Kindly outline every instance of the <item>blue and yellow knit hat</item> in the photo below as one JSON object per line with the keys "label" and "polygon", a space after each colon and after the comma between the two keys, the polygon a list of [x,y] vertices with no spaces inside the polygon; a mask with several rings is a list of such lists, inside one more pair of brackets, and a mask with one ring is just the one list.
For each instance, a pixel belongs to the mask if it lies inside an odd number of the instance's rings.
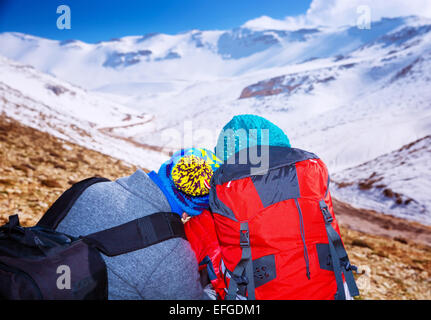
{"label": "blue and yellow knit hat", "polygon": [[158,174],[165,189],[178,206],[181,212],[186,212],[190,215],[195,215],[200,214],[203,210],[208,208],[210,185],[210,181],[214,172],[219,168],[222,163],[212,151],[200,148],[191,148],[178,151],[166,162],[160,168]]}

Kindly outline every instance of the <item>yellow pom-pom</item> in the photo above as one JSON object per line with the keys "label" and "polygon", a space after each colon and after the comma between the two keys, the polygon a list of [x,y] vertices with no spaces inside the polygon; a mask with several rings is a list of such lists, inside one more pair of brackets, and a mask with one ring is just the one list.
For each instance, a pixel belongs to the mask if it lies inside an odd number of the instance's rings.
{"label": "yellow pom-pom", "polygon": [[210,187],[209,183],[213,174],[213,171],[211,167],[205,160],[194,155],[187,155],[180,159],[173,169],[171,175],[174,183],[178,189],[187,194],[193,196],[202,196],[208,194]]}

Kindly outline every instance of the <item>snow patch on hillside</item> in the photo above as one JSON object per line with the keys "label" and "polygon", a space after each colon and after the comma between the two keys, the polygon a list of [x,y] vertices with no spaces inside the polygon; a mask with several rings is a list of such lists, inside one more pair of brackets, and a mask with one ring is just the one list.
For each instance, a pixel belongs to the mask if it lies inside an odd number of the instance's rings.
{"label": "snow patch on hillside", "polygon": [[431,225],[431,199],[427,191],[431,190],[431,136],[427,136],[402,147],[396,151],[381,156],[356,167],[342,171],[332,176],[333,181],[332,194],[338,199],[343,201],[347,200],[354,206],[370,209]]}

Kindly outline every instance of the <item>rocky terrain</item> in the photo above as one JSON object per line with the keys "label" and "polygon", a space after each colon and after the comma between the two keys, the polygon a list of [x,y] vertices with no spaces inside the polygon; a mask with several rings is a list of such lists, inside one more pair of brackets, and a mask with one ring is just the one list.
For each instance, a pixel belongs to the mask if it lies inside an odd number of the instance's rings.
{"label": "rocky terrain", "polygon": [[393,300],[412,299],[431,299],[431,227],[382,214],[371,210],[357,209],[333,198],[334,210],[341,228],[343,239],[352,264],[359,266],[365,274],[356,277],[361,294],[360,299],[389,299]]}
{"label": "rocky terrain", "polygon": [[[34,225],[49,206],[65,189],[75,182],[90,176],[98,175],[113,179],[133,173],[136,167],[98,152],[92,151],[21,124],[2,114],[0,118],[0,224],[4,224],[7,220],[8,215],[18,213],[22,224],[29,226]],[[360,299],[431,299],[431,231],[429,227],[380,214],[376,212],[356,209],[344,203],[334,200],[334,208],[341,225],[343,239],[353,264],[358,265],[364,274],[356,276],[361,293]]]}

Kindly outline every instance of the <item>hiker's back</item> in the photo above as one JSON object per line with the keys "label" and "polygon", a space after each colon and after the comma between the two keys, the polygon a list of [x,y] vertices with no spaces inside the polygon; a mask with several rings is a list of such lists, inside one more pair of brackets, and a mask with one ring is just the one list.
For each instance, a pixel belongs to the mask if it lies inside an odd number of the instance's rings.
{"label": "hiker's back", "polygon": [[[202,289],[200,285],[196,259],[187,241],[181,238],[174,238],[143,249],[112,257],[103,255],[108,271],[109,299],[199,299],[202,295]],[[57,226],[57,231],[76,236],[85,235],[113,227],[156,212],[165,212],[170,211],[170,205],[161,191],[144,172],[139,170],[130,176],[122,178],[114,182],[104,182],[92,185],[81,195],[62,222]]]}

